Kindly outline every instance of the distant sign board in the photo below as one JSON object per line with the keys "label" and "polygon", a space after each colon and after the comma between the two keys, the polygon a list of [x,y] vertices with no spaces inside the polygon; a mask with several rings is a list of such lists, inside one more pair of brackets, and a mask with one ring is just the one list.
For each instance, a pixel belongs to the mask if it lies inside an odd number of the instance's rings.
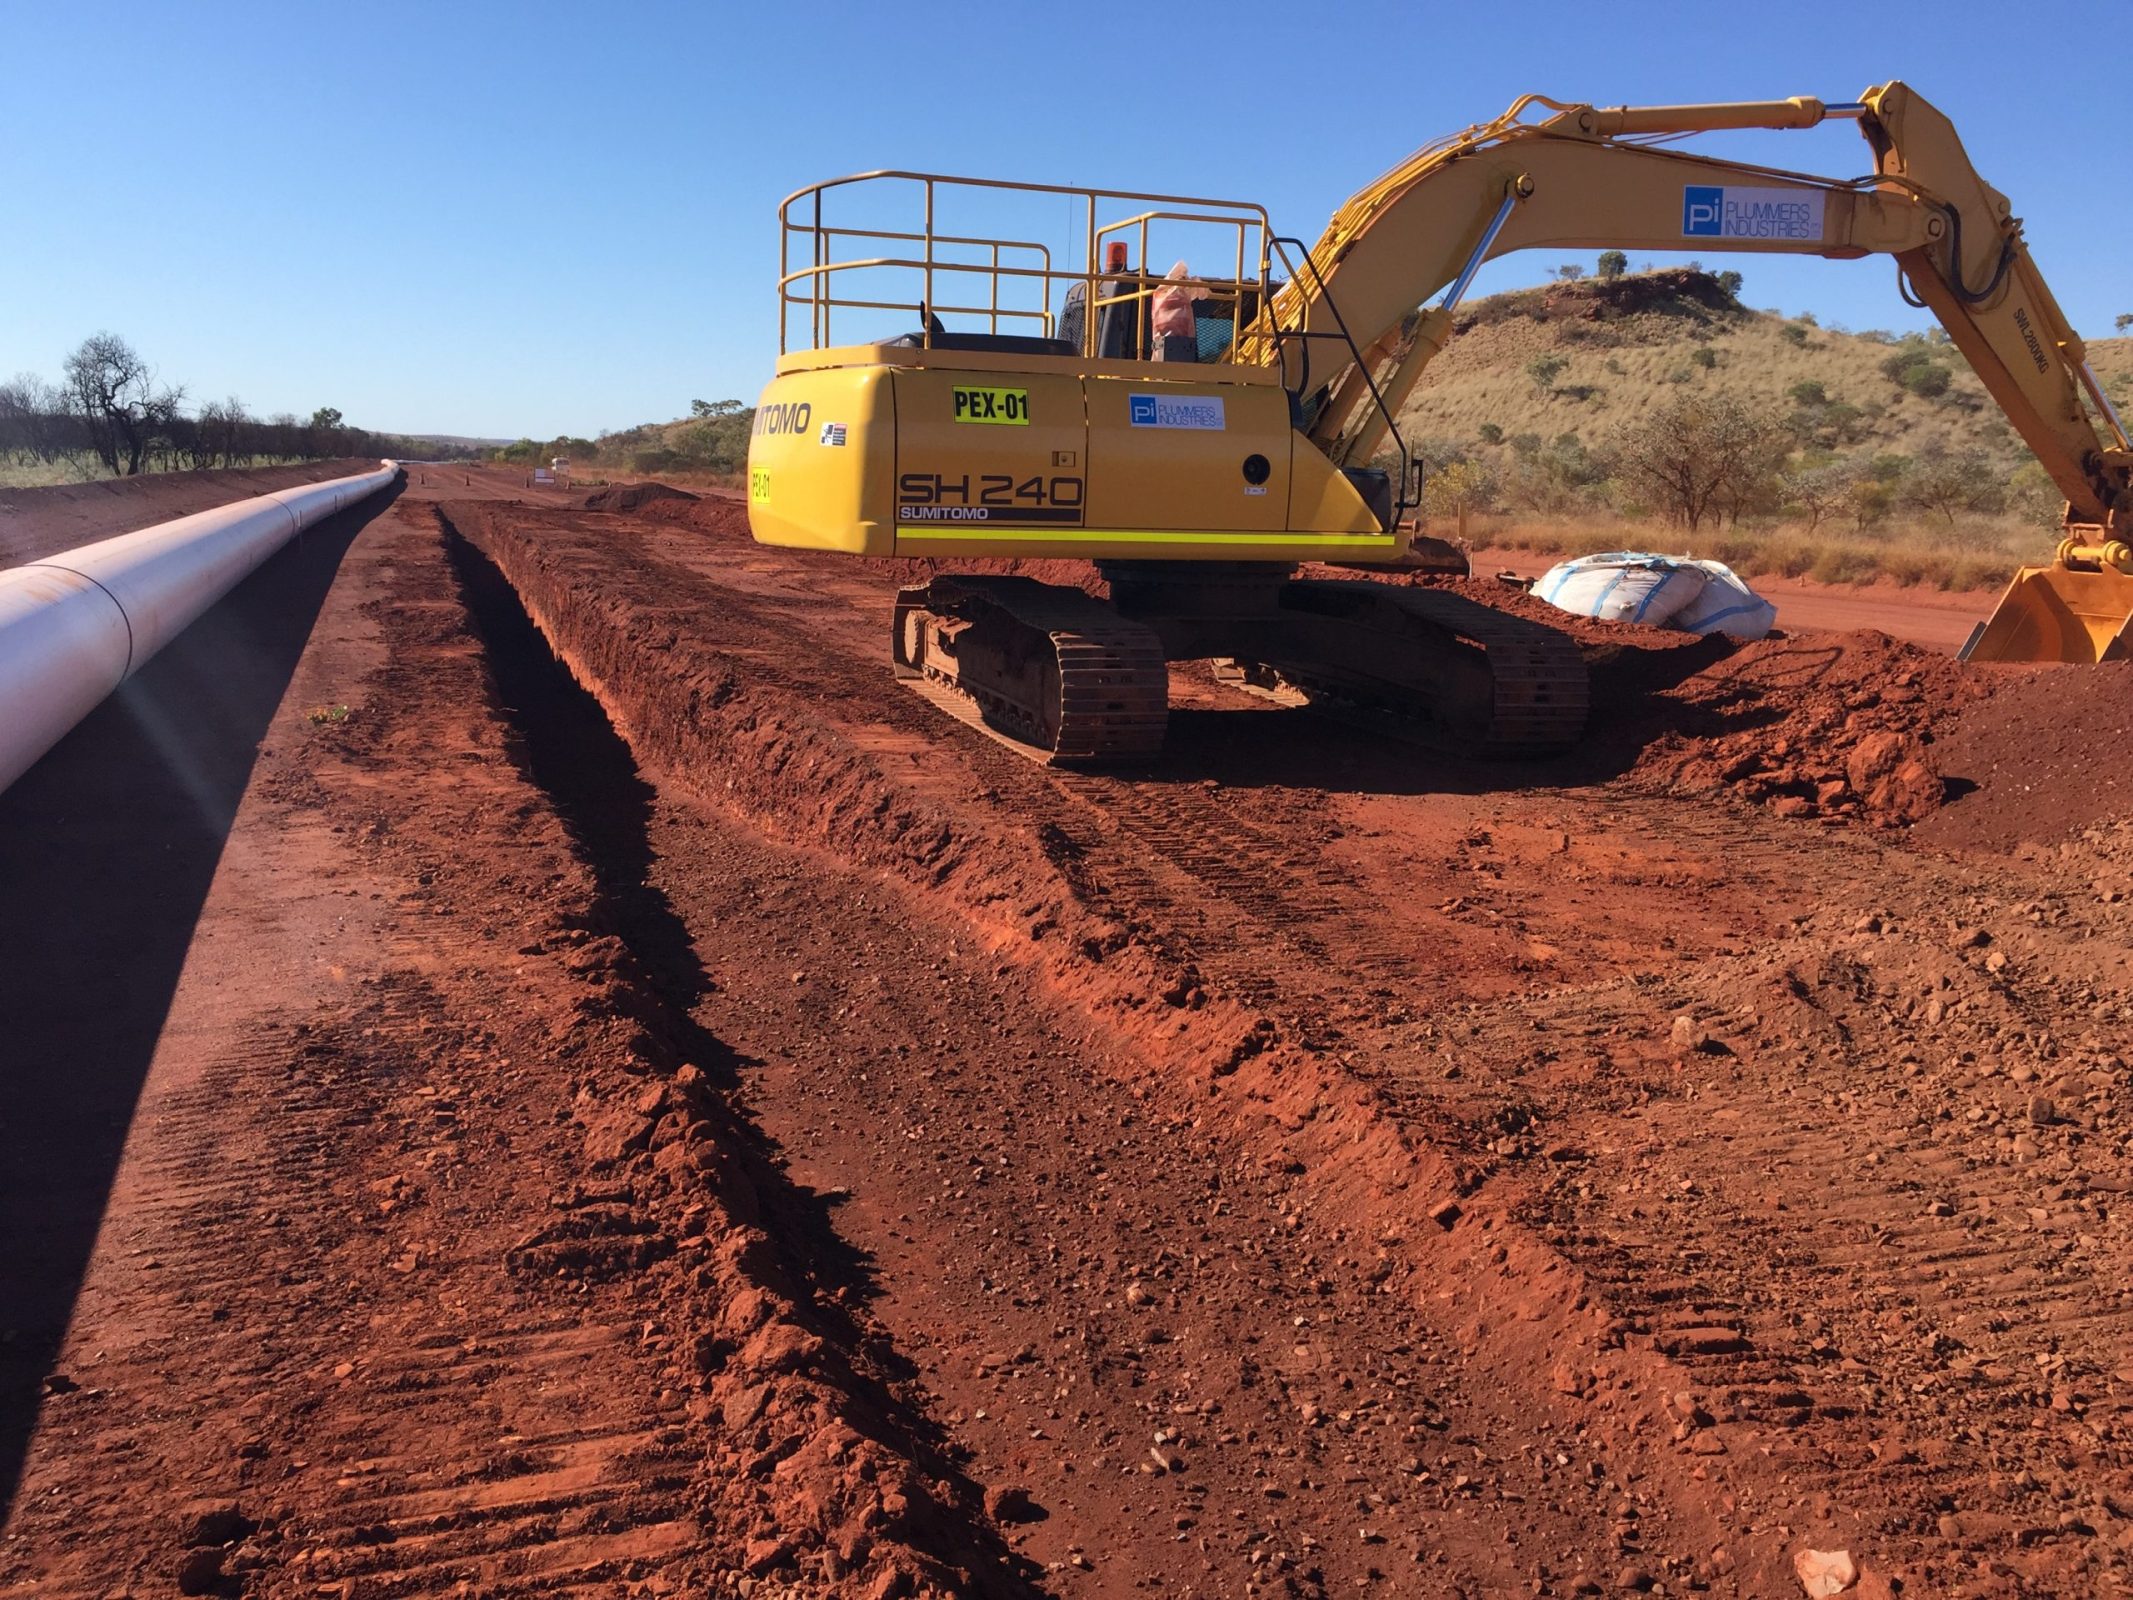
{"label": "distant sign board", "polygon": [[554,476],[548,468],[535,468],[533,475],[533,481],[535,485],[552,485],[555,481]]}

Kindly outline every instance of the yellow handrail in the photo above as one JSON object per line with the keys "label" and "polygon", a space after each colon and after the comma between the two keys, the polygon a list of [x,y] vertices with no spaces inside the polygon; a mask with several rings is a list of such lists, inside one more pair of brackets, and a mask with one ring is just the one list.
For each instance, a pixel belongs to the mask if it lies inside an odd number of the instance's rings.
{"label": "yellow handrail", "polygon": [[[832,308],[896,310],[911,303],[860,298],[838,291],[836,273],[870,270],[908,271],[918,276],[919,301],[931,312],[983,317],[996,334],[1002,318],[1037,321],[1049,335],[1053,328],[1052,283],[1082,284],[1082,354],[1092,354],[1097,339],[1096,312],[1107,305],[1135,303],[1141,335],[1146,336],[1147,302],[1167,284],[1264,306],[1272,252],[1270,221],[1263,207],[1250,203],[1073,186],[1023,183],[886,169],[836,178],[798,190],[780,203],[780,351],[789,349],[790,308],[807,305],[814,348],[829,345]],[[1038,241],[942,232],[937,225],[942,192],[961,190],[1067,196],[1081,202],[1084,257],[1078,269],[1056,267],[1049,247]],[[1160,222],[1235,230],[1234,276],[1170,279],[1148,272],[1151,225]],[[849,226],[824,219],[824,197],[831,192],[873,183],[920,184],[919,229]],[[989,286],[983,306],[937,304],[936,274],[985,274]],[[1102,271],[1098,259],[1105,240],[1129,232],[1137,234],[1142,271]],[[835,259],[836,241],[865,239],[918,244],[916,255]],[[1041,310],[1002,304],[1003,285],[1035,283],[1044,299]],[[1098,206],[1123,202],[1141,207],[1134,215],[1100,223]],[[987,251],[987,260],[944,260],[942,249],[957,247]],[[806,238],[802,264],[794,264],[796,234]],[[1036,264],[1022,266],[1007,258],[1020,253]],[[930,325],[920,335],[930,345]]]}

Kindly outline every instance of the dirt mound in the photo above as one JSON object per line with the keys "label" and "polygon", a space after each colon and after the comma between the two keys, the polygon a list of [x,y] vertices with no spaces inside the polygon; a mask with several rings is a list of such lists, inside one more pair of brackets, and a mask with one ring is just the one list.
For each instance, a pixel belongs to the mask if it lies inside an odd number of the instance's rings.
{"label": "dirt mound", "polygon": [[[1651,735],[1634,764],[1637,775],[1679,793],[1725,790],[1789,816],[1852,816],[1886,827],[1918,822],[1940,806],[1947,792],[1935,742],[1957,708],[1991,690],[1953,661],[1874,632],[1797,634],[1724,649],[1724,656],[1646,701],[1642,719]],[[1609,704],[1607,671],[1595,669],[1596,704]]]}
{"label": "dirt mound", "polygon": [[699,499],[696,495],[657,481],[616,485],[594,491],[584,496],[579,503],[584,509],[607,511],[638,511],[662,502],[693,504]]}
{"label": "dirt mound", "polygon": [[1637,273],[1612,279],[1590,278],[1497,295],[1478,302],[1454,324],[1458,333],[1491,323],[1511,320],[1613,322],[1654,315],[1706,326],[1750,315],[1711,273],[1690,267]]}
{"label": "dirt mound", "polygon": [[1567,634],[1579,644],[1591,676],[1593,716],[1584,757],[1678,794],[1728,792],[1791,817],[1850,817],[1889,827],[1918,821],[1939,807],[1947,791],[1936,743],[1961,707],[1991,694],[1994,680],[1965,670],[1951,658],[1871,631],[1783,633],[1749,644],[1657,627],[1597,621],[1563,612],[1518,587],[1493,580],[1416,577],[1380,580],[1445,588]]}
{"label": "dirt mound", "polygon": [[[1992,680],[1965,671],[1951,659],[1875,632],[1787,634],[1749,645],[1662,628],[1602,622],[1565,613],[1514,586],[1491,579],[1454,579],[1426,574],[1384,574],[1377,581],[1442,588],[1562,631],[1578,642],[1593,678],[1594,723],[1587,759],[1681,794],[1727,792],[1791,817],[1850,817],[1888,827],[1915,823],[1941,805],[1947,786],[1932,746],[1955,709],[1990,692]],[[941,570],[1013,574],[1105,592],[1092,562],[997,558],[940,562],[907,558],[880,563],[883,589],[923,582]],[[735,498],[653,501],[644,513],[738,541],[749,538],[745,507]],[[1307,577],[1353,579],[1355,571],[1312,565],[1302,570]]]}
{"label": "dirt mound", "polygon": [[2101,665],[1976,669],[1979,680],[1994,686],[1990,696],[1967,708],[1949,729],[1935,752],[1955,791],[1952,803],[1919,832],[1922,841],[1949,848],[1999,851],[2056,840],[2078,827],[2133,810],[2133,662]]}

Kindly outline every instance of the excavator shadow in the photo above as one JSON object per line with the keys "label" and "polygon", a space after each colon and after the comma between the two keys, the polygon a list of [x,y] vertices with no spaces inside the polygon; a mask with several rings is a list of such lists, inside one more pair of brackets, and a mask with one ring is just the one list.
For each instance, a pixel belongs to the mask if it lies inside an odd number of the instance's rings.
{"label": "excavator shadow", "polygon": [[[1336,701],[1300,706],[1173,706],[1163,755],[1142,764],[1103,769],[1144,782],[1198,783],[1212,781],[1233,789],[1302,788],[1353,794],[1476,794],[1589,786],[1607,782],[1631,769],[1651,742],[1662,737],[1710,738],[1774,721],[1780,712],[1757,694],[1708,702],[1673,699],[1668,692],[1727,659],[1738,647],[1724,638],[1708,638],[1661,650],[1614,644],[1588,645],[1583,651],[1591,678],[1593,707],[1586,735],[1572,748],[1550,755],[1498,758],[1477,752],[1422,722]],[[1812,681],[1830,666],[1808,649],[1776,669],[1786,687]]]}

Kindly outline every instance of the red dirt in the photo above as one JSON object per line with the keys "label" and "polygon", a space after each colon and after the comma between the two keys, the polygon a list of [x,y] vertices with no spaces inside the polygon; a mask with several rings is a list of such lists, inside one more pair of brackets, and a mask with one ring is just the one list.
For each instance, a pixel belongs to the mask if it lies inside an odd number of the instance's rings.
{"label": "red dirt", "polygon": [[1959,798],[1919,832],[1921,839],[1948,848],[1997,850],[2056,842],[2081,829],[2125,817],[2133,808],[2133,663],[2110,663],[2095,667],[1984,668],[1995,689],[1990,698],[1965,710],[1934,752],[1943,771],[1958,781]]}
{"label": "red dirt", "polygon": [[375,458],[313,462],[271,468],[174,472],[36,488],[0,488],[0,568],[16,565],[111,536],[274,490],[375,469]]}
{"label": "red dirt", "polygon": [[[881,668],[887,592],[905,571],[745,543],[730,500],[656,501],[635,514],[427,497],[420,483],[356,545],[274,721],[208,899],[69,1325],[0,1548],[0,1594],[165,1589],[205,1527],[179,1503],[227,1494],[260,1530],[221,1542],[228,1589],[254,1593],[611,1593],[1188,1595],[1794,1593],[1797,1550],[1849,1548],[1869,1572],[1860,1594],[2117,1593],[2133,1548],[2129,1123],[2133,826],[2093,826],[2075,854],[1940,854],[1877,827],[1875,750],[1967,751],[2027,683],[1987,695],[1941,660],[1880,638],[1590,640],[1607,734],[1581,757],[1537,768],[1479,763],[1177,676],[1173,749],[1134,773],[1055,773],[940,715]],[[1858,757],[1825,827],[1771,814],[1800,784]],[[591,696],[564,680],[513,605],[521,602]],[[2015,790],[1986,780],[1922,832]]]}
{"label": "red dirt", "polygon": [[577,502],[586,509],[614,511],[644,511],[660,502],[666,502],[675,507],[683,507],[694,503],[698,497],[690,493],[655,481],[612,486],[587,493]]}

